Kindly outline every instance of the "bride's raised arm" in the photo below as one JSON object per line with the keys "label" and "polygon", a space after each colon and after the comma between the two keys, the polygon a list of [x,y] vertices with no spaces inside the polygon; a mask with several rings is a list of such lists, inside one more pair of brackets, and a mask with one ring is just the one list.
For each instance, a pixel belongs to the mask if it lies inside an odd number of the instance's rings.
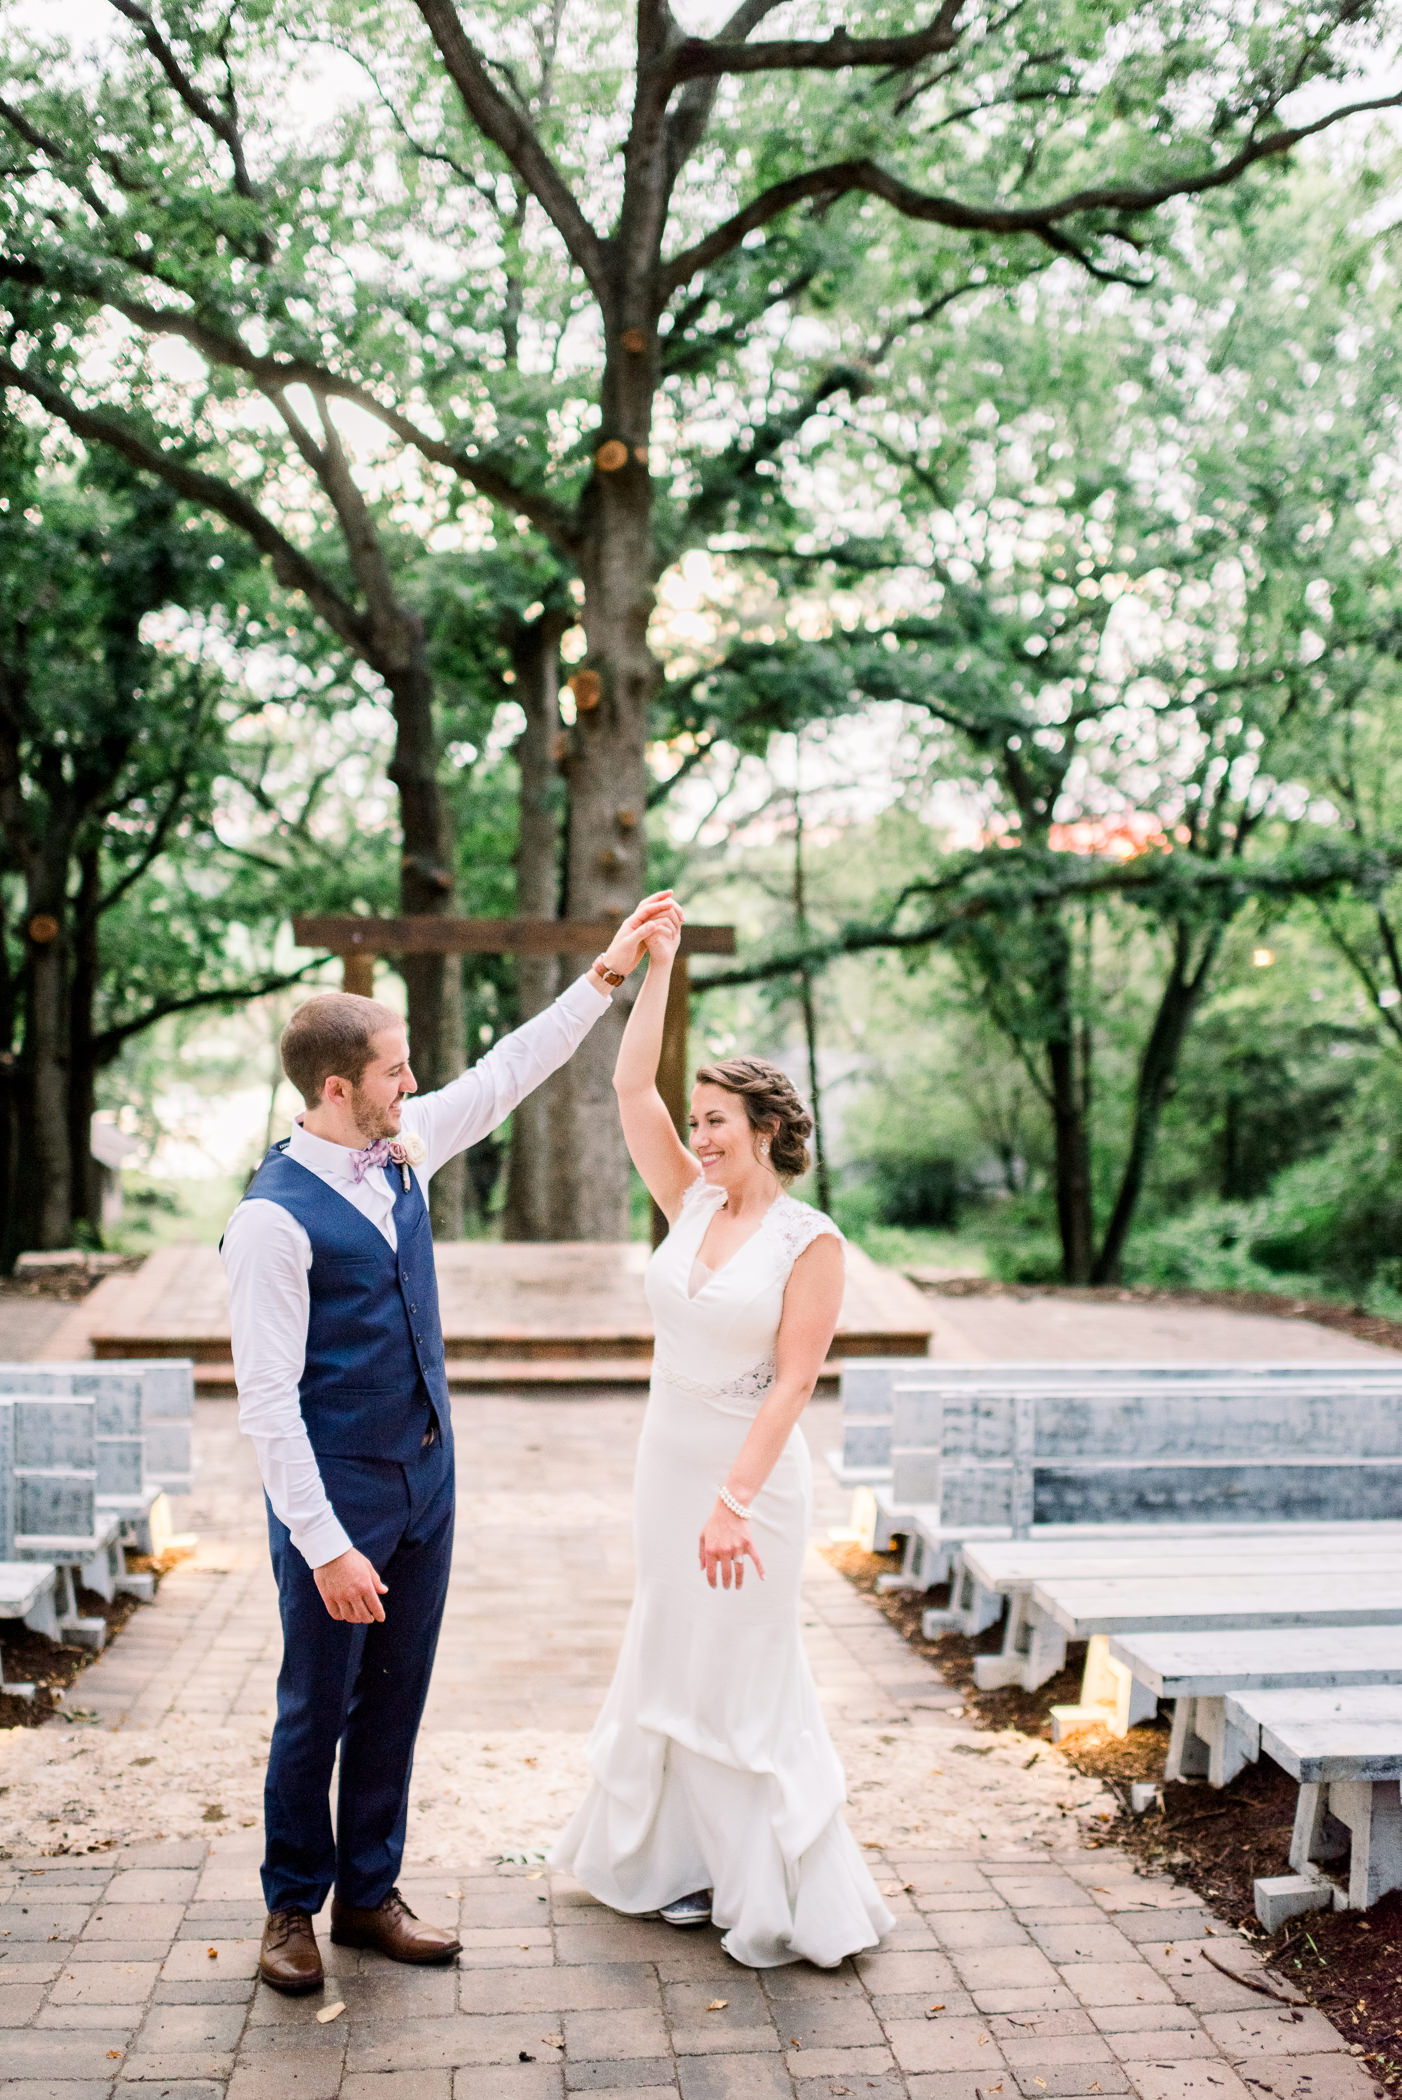
{"label": "bride's raised arm", "polygon": [[647,934],[648,970],[629,1017],[619,1051],[613,1081],[629,1153],[648,1191],[671,1225],[676,1220],[685,1189],[699,1172],[697,1161],[682,1143],[656,1085],[671,972],[681,938],[681,914],[669,915]]}

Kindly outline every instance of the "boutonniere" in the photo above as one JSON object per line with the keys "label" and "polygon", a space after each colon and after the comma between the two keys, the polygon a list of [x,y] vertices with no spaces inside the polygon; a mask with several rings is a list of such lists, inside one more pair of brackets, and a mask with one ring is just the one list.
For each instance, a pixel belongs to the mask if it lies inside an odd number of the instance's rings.
{"label": "boutonniere", "polygon": [[406,1133],[398,1139],[391,1142],[389,1149],[390,1158],[400,1169],[402,1185],[406,1192],[411,1188],[410,1168],[420,1166],[426,1156],[426,1144],[418,1134]]}

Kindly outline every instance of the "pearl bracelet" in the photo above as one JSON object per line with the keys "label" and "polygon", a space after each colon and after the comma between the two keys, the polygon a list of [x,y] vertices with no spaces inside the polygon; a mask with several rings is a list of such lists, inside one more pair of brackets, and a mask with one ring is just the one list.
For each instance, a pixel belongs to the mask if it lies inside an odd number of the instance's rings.
{"label": "pearl bracelet", "polygon": [[751,1509],[743,1505],[730,1491],[726,1486],[722,1485],[718,1490],[719,1498],[724,1506],[744,1522],[751,1521],[753,1513]]}

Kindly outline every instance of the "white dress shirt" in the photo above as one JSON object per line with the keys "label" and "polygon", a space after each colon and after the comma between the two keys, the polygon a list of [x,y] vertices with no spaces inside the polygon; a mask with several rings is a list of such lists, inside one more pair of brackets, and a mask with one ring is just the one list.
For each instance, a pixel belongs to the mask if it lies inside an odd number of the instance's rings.
{"label": "white dress shirt", "polygon": [[[232,1345],[241,1429],[252,1438],[268,1499],[309,1566],[316,1568],[352,1546],[326,1494],[299,1407],[310,1302],[311,1243],[303,1226],[281,1204],[256,1197],[239,1203],[224,1235],[222,1253],[230,1290]],[[545,1011],[505,1037],[471,1069],[437,1092],[404,1099],[401,1130],[422,1140],[426,1157],[413,1171],[424,1184],[445,1162],[496,1129],[518,1103],[567,1060],[611,1001],[585,973]],[[373,1223],[392,1248],[397,1246],[393,1191],[384,1171],[373,1170],[355,1181],[351,1149],[308,1133],[298,1121],[291,1132],[288,1155],[322,1179]]]}

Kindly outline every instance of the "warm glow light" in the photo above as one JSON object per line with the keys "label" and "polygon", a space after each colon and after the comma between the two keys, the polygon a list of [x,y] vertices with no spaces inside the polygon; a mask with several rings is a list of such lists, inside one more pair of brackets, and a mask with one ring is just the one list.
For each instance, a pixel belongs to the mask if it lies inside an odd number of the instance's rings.
{"label": "warm glow light", "polygon": [[1275,959],[1274,952],[1266,947],[1259,947],[1253,950],[1252,957],[1253,965],[1257,967],[1267,967],[1272,965]]}

